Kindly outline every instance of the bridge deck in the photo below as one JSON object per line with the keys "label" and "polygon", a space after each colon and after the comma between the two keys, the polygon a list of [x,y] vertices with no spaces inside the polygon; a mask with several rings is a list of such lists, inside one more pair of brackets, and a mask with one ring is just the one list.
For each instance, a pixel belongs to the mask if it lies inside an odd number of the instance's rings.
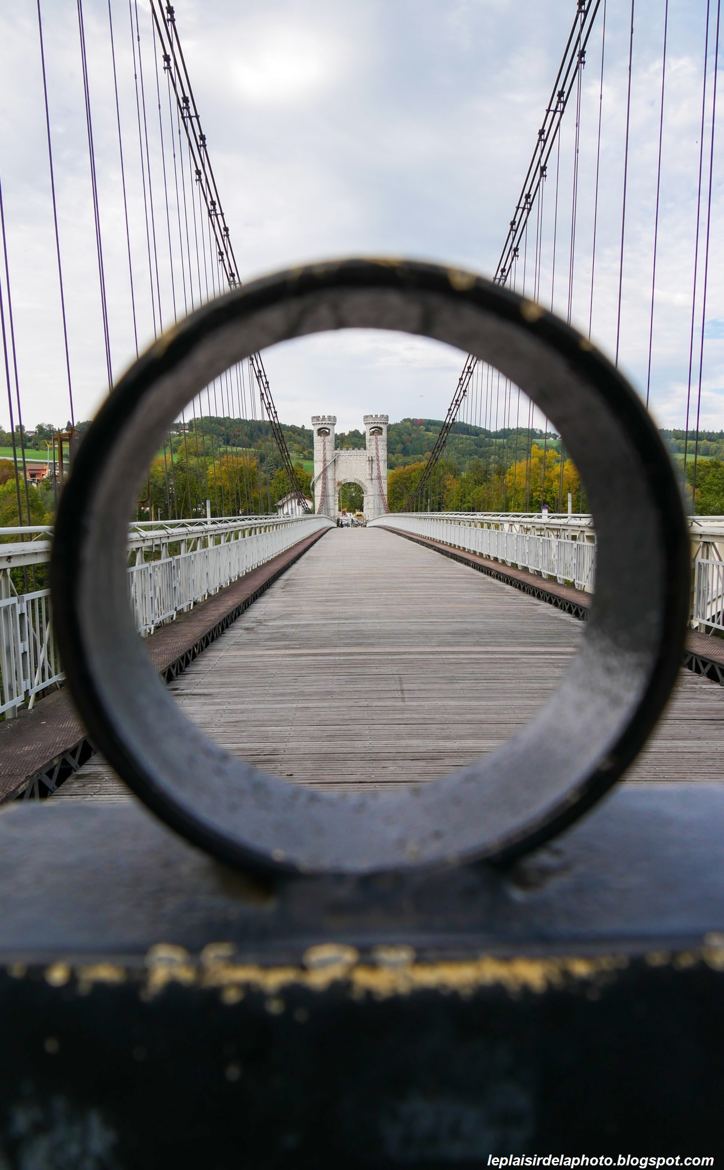
{"label": "bridge deck", "polygon": [[[185,711],[222,745],[267,770],[301,783],[343,788],[353,784],[378,785],[432,779],[464,764],[508,738],[547,699],[574,652],[584,627],[576,619],[434,552],[377,528],[332,531],[320,541],[170,686]],[[724,688],[683,670],[676,696],[652,743],[630,774],[630,779],[724,779]],[[118,799],[125,791],[106,763],[97,756],[64,785],[55,799],[87,798]]]}

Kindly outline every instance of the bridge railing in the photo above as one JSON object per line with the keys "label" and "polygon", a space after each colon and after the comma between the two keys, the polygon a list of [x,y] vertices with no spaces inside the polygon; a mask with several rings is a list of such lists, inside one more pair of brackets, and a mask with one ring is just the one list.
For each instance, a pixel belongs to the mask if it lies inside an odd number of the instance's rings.
{"label": "bridge railing", "polygon": [[[281,518],[265,516],[132,524],[129,533],[129,596],[139,631],[144,636],[215,593],[331,522],[324,516]],[[24,589],[22,579],[31,568],[35,575],[50,559],[52,528],[0,529],[0,714],[10,718],[25,702],[31,708],[38,694],[64,679],[53,637],[49,588]]]}
{"label": "bridge railing", "polygon": [[524,569],[561,582],[569,582],[582,591],[593,592],[595,564],[595,537],[590,516],[553,516],[543,521],[539,514],[427,513],[393,514],[377,519],[372,524],[393,527],[439,541],[508,565]]}
{"label": "bridge railing", "polygon": [[[369,522],[371,525],[391,527],[436,540],[510,566],[522,569],[590,593],[594,592],[596,539],[591,515],[510,513],[394,513]],[[691,516],[689,521],[692,541],[692,603],[690,617],[691,626],[706,632],[724,632],[724,517]]]}

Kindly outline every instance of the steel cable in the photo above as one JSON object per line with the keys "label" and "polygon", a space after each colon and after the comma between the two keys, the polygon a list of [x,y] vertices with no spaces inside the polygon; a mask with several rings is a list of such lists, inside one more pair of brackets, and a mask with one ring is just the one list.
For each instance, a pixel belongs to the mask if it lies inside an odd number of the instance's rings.
{"label": "steel cable", "polygon": [[[0,279],[0,324],[2,331],[3,353],[6,382],[9,417],[15,484],[15,490],[18,520],[18,526],[23,524],[20,482],[18,471],[17,436],[13,400],[9,349],[2,284]],[[2,185],[0,181],[0,219],[4,225],[4,216],[2,190]],[[27,513],[27,523],[30,524],[30,511],[26,483]],[[22,429],[20,435],[22,452]],[[8,283],[7,288],[9,298],[10,292]]]}
{"label": "steel cable", "polygon": [[588,336],[591,337],[594,299],[597,236],[598,226],[601,147],[603,103],[603,91],[605,60],[606,34],[606,8],[607,0],[603,0],[601,51],[596,149],[596,158],[594,190],[592,249],[588,329]]}
{"label": "steel cable", "polygon": [[707,218],[704,251],[704,268],[701,311],[701,326],[697,394],[694,460],[692,483],[692,500],[695,512],[697,486],[701,405],[706,314],[709,267],[711,218],[713,195],[714,153],[716,118],[721,0],[717,0],[717,7],[712,92],[709,169],[707,197]]}
{"label": "steel cable", "polygon": [[648,408],[650,398],[655,300],[660,203],[662,158],[665,91],[669,5],[669,0],[665,0],[664,15],[662,59],[657,162],[657,171],[652,266],[647,368],[646,393],[646,404]]}
{"label": "steel cable", "polygon": [[81,65],[85,107],[91,181],[93,212],[95,232],[101,308],[104,344],[109,392],[112,387],[113,381],[108,310],[106,291],[99,199],[93,134],[90,90],[82,0],[77,0],[77,10],[79,30]]}
{"label": "steel cable", "polygon": [[699,156],[697,190],[697,206],[692,287],[692,301],[690,331],[684,443],[684,470],[686,475],[688,464],[690,411],[691,398],[694,340],[698,275],[703,164],[707,84],[707,69],[709,42],[710,16],[710,0],[707,0],[705,34],[705,43],[703,61],[702,100],[699,133]]}
{"label": "steel cable", "polygon": [[71,424],[75,426],[75,416],[69,347],[65,295],[60,240],[51,129],[42,18],[40,0],[37,0],[37,15],[44,103],[50,181],[59,290],[68,396]]}
{"label": "steel cable", "polygon": [[621,222],[619,271],[617,311],[615,355],[615,365],[619,360],[622,302],[623,276],[624,267],[626,212],[628,176],[631,100],[633,60],[635,0],[631,0],[627,95],[624,152],[624,161]]}

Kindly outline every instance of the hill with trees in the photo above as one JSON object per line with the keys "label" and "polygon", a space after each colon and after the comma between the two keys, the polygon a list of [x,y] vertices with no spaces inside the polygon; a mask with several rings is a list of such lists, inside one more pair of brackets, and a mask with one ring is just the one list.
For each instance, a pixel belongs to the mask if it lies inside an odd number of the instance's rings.
{"label": "hill with trees", "polygon": [[[211,500],[213,514],[255,514],[273,512],[277,501],[289,490],[282,462],[267,421],[218,417],[190,418],[173,426],[153,462],[138,497],[138,518],[204,515],[206,498]],[[556,433],[524,428],[502,428],[495,431],[456,422],[426,491],[424,508],[472,511],[538,511],[544,502],[553,510],[565,510],[570,491],[574,511],[587,511],[588,504],[575,467],[566,456]],[[12,444],[32,458],[49,449],[56,427],[43,423],[34,429],[12,434],[0,430],[0,476],[0,526],[18,523],[18,496],[23,524],[51,522],[54,503],[53,484],[47,481],[25,489],[13,473]],[[405,418],[388,426],[388,501],[392,511],[406,508],[442,424],[437,419]],[[724,432],[704,431],[698,436],[696,510],[699,514],[724,514]],[[310,495],[313,466],[313,435],[310,427],[282,424],[300,490]],[[666,429],[660,433],[683,477],[683,453],[689,453],[685,477],[691,485],[696,434]],[[357,428],[336,435],[340,449],[364,448],[364,433]],[[90,424],[84,421],[75,428],[81,439]]]}

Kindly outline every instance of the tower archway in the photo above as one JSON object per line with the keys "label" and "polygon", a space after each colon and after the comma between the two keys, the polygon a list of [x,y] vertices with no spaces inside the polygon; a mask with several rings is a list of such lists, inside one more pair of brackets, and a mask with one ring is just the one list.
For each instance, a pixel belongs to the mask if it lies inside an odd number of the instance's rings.
{"label": "tower archway", "polygon": [[346,483],[356,483],[361,487],[364,495],[364,513],[368,520],[388,512],[387,499],[387,433],[389,418],[386,414],[364,415],[365,445],[364,450],[337,450],[336,445],[336,415],[314,415],[311,420],[314,438],[314,476],[313,483],[315,511],[333,518],[337,515],[338,491]]}
{"label": "tower archway", "polygon": [[346,511],[350,515],[361,511],[366,517],[366,485],[358,480],[348,479],[343,482],[337,481],[337,505],[339,514]]}

